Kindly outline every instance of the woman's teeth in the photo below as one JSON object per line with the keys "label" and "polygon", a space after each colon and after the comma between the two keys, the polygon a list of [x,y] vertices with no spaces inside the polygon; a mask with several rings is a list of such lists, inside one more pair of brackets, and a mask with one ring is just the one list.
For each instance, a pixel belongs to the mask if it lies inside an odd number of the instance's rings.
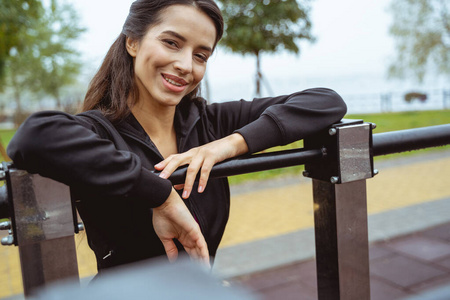
{"label": "woman's teeth", "polygon": [[183,86],[182,84],[175,82],[175,81],[168,78],[164,77],[165,80],[170,83],[176,86],[180,86],[179,87]]}

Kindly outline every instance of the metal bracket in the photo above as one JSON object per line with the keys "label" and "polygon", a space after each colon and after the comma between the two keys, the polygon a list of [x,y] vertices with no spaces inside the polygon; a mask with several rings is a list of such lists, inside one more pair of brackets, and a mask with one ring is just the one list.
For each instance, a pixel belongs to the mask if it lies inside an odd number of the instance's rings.
{"label": "metal bracket", "polygon": [[0,166],[0,175],[0,180],[4,181],[3,185],[0,188],[0,218],[8,218],[9,220],[3,223],[2,222],[3,226],[1,226],[0,230],[9,230],[9,234],[1,239],[1,244],[5,246],[9,246],[13,245],[17,246],[17,234],[15,230],[16,226],[14,214],[14,207],[12,199],[11,187],[9,177],[10,179],[10,170],[12,166],[12,162],[2,162]]}
{"label": "metal bracket", "polygon": [[14,199],[14,212],[18,244],[23,245],[69,236],[73,236],[74,231],[73,227],[72,210],[72,206],[69,189],[66,185],[40,176],[36,174],[29,174],[24,170],[10,169],[9,174],[11,186],[11,195]]}
{"label": "metal bracket", "polygon": [[334,124],[328,129],[311,138],[305,139],[305,149],[312,149],[322,148],[327,153],[326,158],[316,162],[305,164],[305,170],[304,175],[311,178],[330,182],[334,184],[340,184],[370,178],[378,173],[373,167],[372,135],[372,131],[374,124],[364,122],[361,120],[355,120],[343,119],[341,122]]}
{"label": "metal bracket", "polygon": [[55,281],[71,277],[78,278],[78,272],[76,250],[73,236],[74,232],[74,223],[71,197],[69,187],[63,184],[36,174],[30,174],[25,171],[12,168],[7,168],[3,165],[2,170],[5,174],[7,193],[3,191],[1,198],[6,198],[7,204],[7,217],[11,219],[0,226],[4,229],[10,230],[10,235],[2,240],[2,244],[19,246],[24,290],[26,296],[30,294],[33,289]]}

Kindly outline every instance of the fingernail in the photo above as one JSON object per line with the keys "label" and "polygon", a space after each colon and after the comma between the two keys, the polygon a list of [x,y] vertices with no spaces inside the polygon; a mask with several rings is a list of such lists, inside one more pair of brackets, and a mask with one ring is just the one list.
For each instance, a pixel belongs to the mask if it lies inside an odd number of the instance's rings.
{"label": "fingernail", "polygon": [[167,174],[165,172],[161,172],[159,175],[159,177],[163,178],[167,178]]}
{"label": "fingernail", "polygon": [[198,193],[202,193],[204,191],[204,187],[200,185],[198,188]]}
{"label": "fingernail", "polygon": [[183,198],[187,198],[188,196],[188,191],[184,191],[182,195]]}

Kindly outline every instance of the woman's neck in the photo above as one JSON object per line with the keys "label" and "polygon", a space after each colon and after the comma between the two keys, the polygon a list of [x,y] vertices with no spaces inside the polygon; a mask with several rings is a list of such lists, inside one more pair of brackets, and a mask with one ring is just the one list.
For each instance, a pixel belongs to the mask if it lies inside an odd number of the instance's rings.
{"label": "woman's neck", "polygon": [[150,107],[137,104],[132,107],[131,111],[137,120],[141,125],[152,141],[156,146],[164,158],[172,154],[177,153],[176,134],[174,124],[175,107],[168,107],[150,108]]}

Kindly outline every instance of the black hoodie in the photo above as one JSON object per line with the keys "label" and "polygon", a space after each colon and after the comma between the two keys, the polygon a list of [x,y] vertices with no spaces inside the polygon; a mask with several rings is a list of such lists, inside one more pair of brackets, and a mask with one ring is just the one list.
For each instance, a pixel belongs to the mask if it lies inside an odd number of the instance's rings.
{"label": "black hoodie", "polygon": [[[152,227],[151,208],[160,206],[167,198],[172,188],[169,180],[161,178],[153,173],[153,166],[164,159],[132,114],[118,124],[113,125],[98,111],[85,112],[76,116],[54,111],[34,113],[21,126],[8,146],[8,154],[13,160],[15,167],[45,176],[69,185],[87,232],[89,245],[96,254],[98,270],[165,254],[163,246]],[[286,144],[310,136],[340,120],[346,114],[346,106],[341,97],[330,89],[318,88],[278,97],[209,104],[200,98],[195,101],[183,101],[176,107],[175,126],[179,153],[238,132],[243,136],[251,154],[274,146]],[[227,179],[210,179],[204,193],[198,194],[196,185],[185,203],[198,222],[208,245],[210,256],[215,255],[228,219],[230,198]]]}

